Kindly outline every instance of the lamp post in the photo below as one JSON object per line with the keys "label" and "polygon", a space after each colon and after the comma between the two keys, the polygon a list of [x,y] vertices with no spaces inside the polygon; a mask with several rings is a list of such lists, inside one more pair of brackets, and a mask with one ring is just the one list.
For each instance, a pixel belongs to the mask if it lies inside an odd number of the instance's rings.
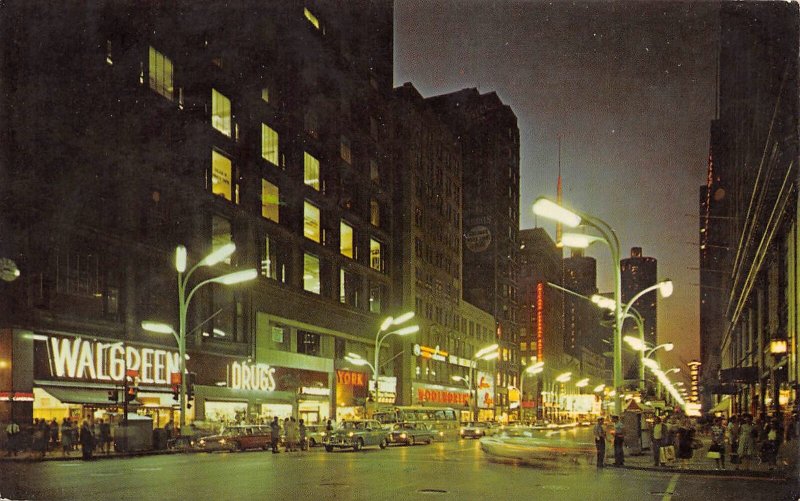
{"label": "lamp post", "polygon": [[[664,298],[671,296],[673,289],[673,284],[671,280],[666,279],[644,289],[635,294],[622,308],[621,317],[623,319],[629,316],[629,312],[633,310],[633,305],[639,298],[652,291],[658,290]],[[644,328],[642,316],[637,312],[633,317],[637,323],[641,343],[644,347]],[[610,299],[598,295],[594,295],[591,300],[602,307],[611,308]],[[645,391],[644,367],[640,362],[639,367],[639,383],[640,391]],[[617,303],[612,306],[616,309]]]}
{"label": "lamp post", "polygon": [[474,407],[472,411],[473,420],[477,422],[478,418],[477,385],[473,385],[478,360],[491,360],[497,358],[499,355],[499,344],[492,344],[477,351],[470,360],[470,375],[466,376],[452,376],[453,381],[461,381],[466,383],[469,390],[470,398],[473,398],[473,388],[474,390]]}
{"label": "lamp post", "polygon": [[173,334],[178,345],[181,380],[180,393],[180,424],[181,434],[185,434],[186,406],[186,322],[188,307],[195,293],[202,287],[211,283],[219,283],[225,285],[231,285],[254,279],[259,272],[254,268],[230,273],[201,281],[187,292],[190,276],[201,266],[205,267],[214,266],[228,257],[235,251],[236,247],[234,243],[228,243],[212,252],[186,272],[187,262],[187,249],[182,245],[177,246],[175,256],[175,268],[177,273],[179,316],[179,329],[177,333],[170,325],[158,322],[142,321],[142,328],[152,332]]}
{"label": "lamp post", "polygon": [[[533,205],[533,211],[537,215],[557,221],[573,229],[583,223],[597,230],[603,237],[602,239],[587,236],[583,241],[570,241],[571,246],[588,246],[594,241],[602,240],[609,248],[614,266],[614,296],[615,302],[613,360],[613,383],[616,390],[615,397],[615,413],[621,416],[622,410],[621,390],[622,382],[622,338],[621,293],[621,279],[620,246],[618,237],[609,224],[602,220],[579,211],[569,210],[546,198],[540,196]],[[566,234],[562,236],[562,244],[567,245],[568,238]],[[568,240],[572,240],[572,234]]]}
{"label": "lamp post", "polygon": [[411,311],[402,314],[395,318],[390,316],[384,319],[375,337],[375,341],[374,364],[372,365],[375,394],[375,403],[377,404],[379,399],[378,382],[378,371],[380,367],[379,362],[380,347],[384,340],[392,335],[402,336],[412,334],[419,331],[419,325],[414,325],[408,326],[389,332],[385,332],[392,326],[398,326],[410,320],[415,316],[415,312]]}
{"label": "lamp post", "polygon": [[527,367],[522,373],[520,377],[520,419],[522,422],[524,411],[522,405],[524,398],[523,386],[525,375],[535,375],[543,372],[544,368],[544,361],[539,361]]}
{"label": "lamp post", "polygon": [[566,372],[556,376],[555,381],[559,384],[557,385],[558,391],[556,397],[556,403],[559,409],[557,414],[559,422],[561,419],[561,413],[562,413],[560,404],[561,386],[567,382],[570,381],[572,374],[571,372]]}

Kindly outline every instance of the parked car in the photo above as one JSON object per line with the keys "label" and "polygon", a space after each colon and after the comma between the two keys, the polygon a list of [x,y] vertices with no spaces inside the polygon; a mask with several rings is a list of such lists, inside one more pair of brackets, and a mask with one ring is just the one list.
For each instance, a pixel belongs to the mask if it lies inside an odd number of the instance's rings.
{"label": "parked car", "polygon": [[393,425],[389,435],[389,443],[394,444],[414,445],[420,443],[430,444],[439,434],[437,431],[430,428],[424,423],[401,423]]}
{"label": "parked car", "polygon": [[324,445],[327,452],[331,452],[336,448],[351,448],[355,451],[361,450],[364,446],[378,446],[383,450],[388,444],[387,432],[382,428],[380,423],[376,420],[352,420],[348,421],[343,421],[340,426],[329,435],[325,437]]}
{"label": "parked car", "polygon": [[254,449],[261,449],[268,450],[271,446],[271,431],[269,426],[263,425],[239,425],[226,428],[219,434],[203,437],[195,442],[195,446],[198,450],[209,451],[221,450],[226,451]]}
{"label": "parked car", "polygon": [[479,438],[494,434],[495,429],[492,423],[483,421],[485,422],[469,422],[462,425],[460,429],[460,438]]}
{"label": "parked car", "polygon": [[327,434],[326,429],[326,425],[321,424],[319,425],[308,425],[306,428],[306,439],[309,447],[321,446],[322,445]]}

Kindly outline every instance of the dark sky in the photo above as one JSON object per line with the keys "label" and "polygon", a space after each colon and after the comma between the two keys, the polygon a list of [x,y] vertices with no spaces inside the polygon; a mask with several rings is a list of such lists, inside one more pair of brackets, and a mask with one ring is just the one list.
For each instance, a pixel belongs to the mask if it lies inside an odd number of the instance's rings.
{"label": "dark sky", "polygon": [[[676,287],[672,297],[659,300],[659,342],[674,341],[677,349],[663,359],[665,369],[699,357],[698,324],[698,188],[706,179],[710,120],[714,118],[717,31],[716,5],[711,3],[619,2],[558,2],[463,0],[402,0],[395,2],[395,86],[410,80],[425,97],[474,86],[482,93],[494,91],[515,111],[520,131],[521,228],[537,225],[530,206],[538,195],[555,196],[558,165],[558,135],[562,137],[561,161],[565,203],[602,218],[616,229],[625,258],[633,246],[643,247],[644,254],[658,259],[659,276],[672,278]],[[586,253],[598,259],[598,285],[602,292],[612,290],[612,267],[607,247],[596,244]],[[553,225],[541,220],[537,222],[555,235]]]}

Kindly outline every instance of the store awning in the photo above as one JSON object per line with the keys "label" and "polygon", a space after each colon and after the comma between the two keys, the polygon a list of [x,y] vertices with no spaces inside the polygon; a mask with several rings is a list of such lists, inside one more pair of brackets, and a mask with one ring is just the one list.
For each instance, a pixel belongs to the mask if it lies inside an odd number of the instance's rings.
{"label": "store awning", "polygon": [[712,408],[709,412],[713,414],[718,412],[723,413],[729,413],[731,408],[731,400],[729,397],[725,397],[716,405]]}
{"label": "store awning", "polygon": [[[108,400],[108,389],[88,388],[60,387],[43,387],[42,389],[61,402],[65,404],[74,404],[117,405],[119,403]],[[129,404],[138,405],[138,402],[134,401]]]}

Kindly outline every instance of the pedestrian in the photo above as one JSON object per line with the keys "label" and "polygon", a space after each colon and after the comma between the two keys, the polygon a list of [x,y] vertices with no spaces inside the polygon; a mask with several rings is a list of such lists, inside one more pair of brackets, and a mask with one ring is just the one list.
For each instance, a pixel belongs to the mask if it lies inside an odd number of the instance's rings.
{"label": "pedestrian", "polygon": [[109,453],[111,440],[111,429],[110,424],[107,419],[102,419],[99,426],[100,430],[100,448],[107,454]]}
{"label": "pedestrian", "polygon": [[597,422],[594,427],[594,438],[597,451],[597,462],[596,464],[597,468],[603,468],[604,466],[606,442],[606,432],[604,424],[604,417],[598,417]]}
{"label": "pedestrian", "polygon": [[286,438],[286,451],[296,451],[297,442],[298,438],[298,431],[296,422],[294,417],[290,417],[285,419],[284,424],[284,430]]}
{"label": "pedestrian", "polygon": [[299,427],[300,447],[303,451],[307,450],[307,431],[306,426],[303,419],[299,419]]}
{"label": "pedestrian", "polygon": [[654,422],[652,430],[651,445],[653,454],[654,466],[658,467],[661,466],[660,455],[660,451],[664,434],[664,424],[659,416],[654,417]]}
{"label": "pedestrian", "polygon": [[45,456],[50,434],[48,425],[44,419],[35,419],[34,421],[32,433],[33,437],[32,448],[32,454],[38,453],[42,459]]}
{"label": "pedestrian", "polygon": [[326,431],[329,435],[333,430],[333,427],[332,422],[329,418],[327,421],[326,427]]}
{"label": "pedestrian", "polygon": [[280,436],[280,426],[279,419],[276,415],[270,425],[271,433],[271,443],[272,453],[275,454],[279,453],[278,447]]}
{"label": "pedestrian", "polygon": [[72,438],[72,433],[73,433],[71,424],[69,418],[63,418],[61,428],[61,443],[63,456],[68,456],[72,449],[73,442]]}
{"label": "pedestrian", "polygon": [[773,419],[770,423],[766,441],[764,443],[764,454],[763,458],[768,465],[770,470],[774,469],[776,465],[778,452],[780,444],[778,436],[779,437],[782,430],[779,427],[777,419]]}
{"label": "pedestrian", "polygon": [[624,429],[623,424],[618,415],[611,416],[614,429],[614,438],[613,442],[614,450],[614,466],[620,467],[624,465],[624,453],[623,449],[624,443]]}
{"label": "pedestrian", "polygon": [[18,424],[13,420],[6,426],[5,433],[6,431],[7,439],[6,445],[7,447],[7,456],[17,456],[18,452],[20,435],[20,428]]}
{"label": "pedestrian", "polygon": [[175,429],[173,420],[171,418],[165,426],[165,430],[167,438],[168,441],[173,438],[174,430]]}
{"label": "pedestrian", "polygon": [[678,444],[676,456],[681,460],[681,467],[688,468],[691,459],[693,455],[693,448],[694,432],[690,424],[686,419],[679,425],[677,437]]}
{"label": "pedestrian", "polygon": [[49,426],[50,438],[50,447],[53,451],[57,448],[59,441],[59,426],[55,418],[53,418]]}
{"label": "pedestrian", "polygon": [[725,430],[722,424],[722,419],[718,417],[714,419],[714,424],[712,425],[710,430],[711,442],[708,453],[709,457],[715,458],[716,469],[725,469]]}
{"label": "pedestrian", "polygon": [[95,446],[95,441],[92,428],[87,420],[84,420],[80,432],[80,436],[79,438],[82,450],[82,458],[85,460],[92,460],[92,453]]}
{"label": "pedestrian", "polygon": [[758,431],[753,427],[752,420],[752,416],[746,413],[743,417],[743,421],[740,427],[738,442],[738,456],[740,463],[745,469],[749,469],[750,462],[755,452],[755,441]]}

